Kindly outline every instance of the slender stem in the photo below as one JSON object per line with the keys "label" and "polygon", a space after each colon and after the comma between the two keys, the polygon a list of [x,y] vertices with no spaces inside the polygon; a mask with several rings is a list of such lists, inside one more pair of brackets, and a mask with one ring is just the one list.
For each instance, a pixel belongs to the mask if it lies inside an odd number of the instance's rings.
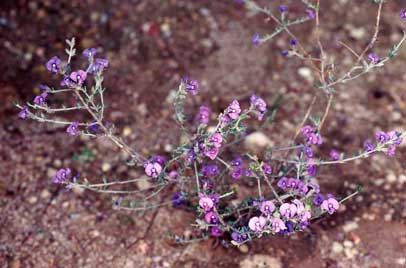
{"label": "slender stem", "polygon": [[200,186],[199,177],[198,175],[197,164],[195,160],[194,165],[195,174],[196,184],[197,192],[200,193]]}

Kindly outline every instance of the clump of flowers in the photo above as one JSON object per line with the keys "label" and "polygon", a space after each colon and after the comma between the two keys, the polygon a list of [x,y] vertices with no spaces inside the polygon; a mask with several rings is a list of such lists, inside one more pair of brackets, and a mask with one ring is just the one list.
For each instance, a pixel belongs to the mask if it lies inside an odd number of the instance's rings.
{"label": "clump of flowers", "polygon": [[[110,64],[106,58],[94,58],[102,53],[101,49],[89,48],[82,51],[82,58],[85,62],[74,68],[72,60],[76,54],[75,39],[67,40],[67,60],[54,56],[45,64],[52,76],[60,76],[60,90],[50,86],[41,86],[42,93],[23,105],[15,105],[20,109],[18,116],[21,120],[30,119],[64,126],[68,138],[83,136],[91,138],[106,137],[127,155],[128,165],[137,170],[139,177],[127,179],[113,179],[103,178],[102,184],[74,175],[74,170],[67,168],[60,169],[52,178],[53,183],[64,185],[68,188],[77,187],[97,192],[116,195],[114,208],[135,211],[153,209],[166,205],[195,211],[196,218],[192,225],[197,228],[203,238],[212,237],[222,240],[224,245],[239,245],[267,235],[287,235],[304,230],[313,220],[322,216],[340,213],[340,204],[361,191],[359,190],[346,197],[337,197],[323,192],[316,180],[318,170],[327,165],[343,163],[368,157],[375,153],[383,152],[392,158],[406,134],[396,131],[380,131],[375,134],[375,141],[368,139],[359,153],[348,157],[341,149],[334,149],[324,155],[323,148],[323,127],[333,100],[336,86],[345,83],[383,66],[388,61],[395,56],[406,38],[406,34],[388,53],[386,57],[370,53],[371,45],[355,61],[354,66],[341,77],[332,75],[326,78],[324,68],[329,65],[329,58],[320,47],[317,56],[305,51],[299,40],[289,29],[295,25],[319,18],[319,7],[305,1],[298,18],[294,18],[296,9],[283,5],[265,9],[252,0],[240,1],[251,11],[262,13],[278,25],[273,32],[262,37],[255,33],[251,41],[255,45],[262,44],[285,32],[290,36],[290,48],[282,54],[291,57],[297,57],[313,67],[320,78],[314,87],[325,93],[328,101],[320,118],[315,116],[311,109],[305,114],[292,139],[278,146],[272,146],[263,153],[244,152],[239,144],[251,130],[248,125],[252,123],[266,129],[266,125],[272,121],[280,105],[278,101],[268,106],[265,97],[260,94],[252,94],[250,98],[230,98],[228,104],[217,111],[208,105],[202,105],[192,113],[185,112],[185,103],[199,93],[201,84],[196,80],[182,79],[173,99],[175,120],[187,138],[165,155],[143,156],[117,136],[115,127],[106,123],[103,81],[103,74]],[[72,94],[76,103],[70,106],[55,107],[52,96],[62,92]],[[85,121],[62,119],[53,115],[59,112],[85,113],[92,118]],[[236,195],[240,187],[249,187],[249,196],[242,198]],[[142,180],[148,181],[148,187],[142,187]],[[402,10],[401,18],[406,18]],[[381,6],[383,1],[376,1]]]}

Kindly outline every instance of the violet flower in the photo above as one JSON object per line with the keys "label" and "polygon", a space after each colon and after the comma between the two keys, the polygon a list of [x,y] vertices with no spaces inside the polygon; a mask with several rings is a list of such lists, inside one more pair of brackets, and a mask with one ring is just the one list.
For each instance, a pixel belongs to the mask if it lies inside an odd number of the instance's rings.
{"label": "violet flower", "polygon": [[212,177],[217,176],[220,172],[219,167],[217,165],[213,164],[209,165],[207,165],[203,166],[201,171],[202,175],[208,177]]}
{"label": "violet flower", "polygon": [[217,237],[221,236],[222,234],[222,230],[217,226],[213,226],[210,228],[210,232],[212,236]]}
{"label": "violet flower", "polygon": [[97,48],[86,48],[88,49],[84,49],[82,53],[86,58],[90,58],[94,57],[95,53],[96,55],[98,51]]}
{"label": "violet flower", "polygon": [[309,136],[307,135],[314,132],[314,131],[313,127],[309,125],[306,125],[302,127],[301,130],[302,134],[306,137]]}
{"label": "violet flower", "polygon": [[379,62],[379,57],[378,55],[374,53],[370,53],[369,55],[368,53],[368,58],[371,62],[371,63],[375,65],[376,64]]}
{"label": "violet flower", "polygon": [[28,114],[28,108],[25,104],[19,113],[18,112],[18,116],[20,119],[24,119],[23,120],[27,118]]}
{"label": "violet flower", "polygon": [[316,16],[315,12],[313,10],[309,9],[305,9],[305,11],[309,19],[314,19]]}
{"label": "violet flower", "polygon": [[57,184],[60,184],[64,182],[68,179],[69,179],[70,173],[71,175],[71,170],[68,168],[63,168],[59,170],[58,170],[56,174],[52,177],[52,181]]}
{"label": "violet flower", "polygon": [[321,207],[321,208],[325,210],[330,214],[332,214],[339,209],[339,203],[334,197],[330,197],[322,202]]}
{"label": "violet flower", "polygon": [[280,5],[278,8],[281,13],[289,12],[288,11],[288,7],[285,5]]}
{"label": "violet flower", "polygon": [[197,114],[197,118],[200,124],[202,124],[207,125],[209,121],[211,112],[210,108],[206,106],[200,106],[198,116]]}
{"label": "violet flower", "polygon": [[248,238],[247,234],[236,232],[232,232],[231,237],[233,241],[240,243],[244,242]]}
{"label": "violet flower", "polygon": [[265,218],[261,216],[257,217],[255,216],[250,219],[248,225],[251,230],[255,232],[261,232],[265,226],[266,224],[266,218]]}
{"label": "violet flower", "polygon": [[219,197],[219,195],[214,193],[212,195],[211,193],[208,197],[212,199],[214,206],[217,206],[220,200]]}
{"label": "violet flower", "polygon": [[242,175],[243,170],[242,167],[233,167],[231,170],[231,177],[234,179],[240,179]]}
{"label": "violet flower", "polygon": [[197,80],[193,80],[188,83],[186,83],[186,90],[193,95],[197,95],[198,94],[198,90],[199,84]]}
{"label": "violet flower", "polygon": [[275,209],[275,206],[272,201],[263,201],[262,203],[261,201],[260,207],[260,211],[266,216],[270,216]]}
{"label": "violet flower", "polygon": [[389,157],[394,157],[395,155],[397,146],[394,144],[393,144],[389,146],[386,152],[386,155]]}
{"label": "violet flower", "polygon": [[56,56],[53,56],[46,64],[46,68],[53,73],[57,73],[59,70],[61,64],[61,60]]}
{"label": "violet flower", "polygon": [[273,170],[272,171],[272,167],[266,163],[263,163],[262,168],[265,174],[267,175],[271,175]]}
{"label": "violet flower", "polygon": [[375,150],[375,146],[372,142],[368,141],[365,141],[364,143],[364,147],[366,152],[371,152]]}
{"label": "violet flower", "polygon": [[172,200],[173,207],[177,207],[181,206],[184,202],[185,198],[184,200],[184,193],[182,192],[177,192],[173,195]]}
{"label": "violet flower", "polygon": [[304,153],[307,158],[312,158],[314,155],[314,153],[311,147],[307,146],[304,146],[303,149],[302,149]]}
{"label": "violet flower", "polygon": [[336,161],[338,161],[340,159],[340,155],[338,151],[334,149],[332,150],[331,150],[329,155],[330,155],[331,160]]}
{"label": "violet flower", "polygon": [[45,106],[46,104],[46,98],[48,94],[45,92],[42,93],[34,98],[33,102],[37,105],[40,106]]}
{"label": "violet flower", "polygon": [[323,203],[324,199],[323,195],[320,193],[319,193],[314,197],[313,202],[313,204],[317,206],[319,206]]}
{"label": "violet flower", "polygon": [[258,46],[260,43],[260,38],[259,33],[255,33],[252,38],[251,41],[253,45]]}
{"label": "violet flower", "polygon": [[400,13],[400,15],[401,19],[406,21],[406,9],[403,9]]}
{"label": "violet flower", "polygon": [[232,119],[234,120],[238,118],[241,112],[241,109],[238,101],[237,100],[233,100],[232,102],[226,110],[226,114]]}
{"label": "violet flower", "polygon": [[171,181],[177,181],[179,177],[179,173],[175,170],[173,170],[169,172],[168,176]]}
{"label": "violet flower", "polygon": [[86,79],[87,75],[87,73],[86,72],[82,70],[77,70],[79,71],[75,71],[70,74],[69,78],[78,85],[82,85]]}
{"label": "violet flower", "polygon": [[72,122],[68,127],[66,130],[67,133],[72,136],[78,135],[80,131],[79,130],[79,123],[77,122]]}
{"label": "violet flower", "polygon": [[146,175],[153,178],[157,178],[161,172],[162,171],[162,167],[159,163],[155,162],[149,162],[144,165],[145,169],[145,171]]}
{"label": "violet flower", "polygon": [[153,163],[157,163],[161,165],[162,166],[164,166],[166,161],[165,157],[164,157],[160,155],[156,155],[152,157],[149,161]]}
{"label": "violet flower", "polygon": [[278,181],[277,185],[280,189],[284,190],[288,189],[288,178],[284,177],[283,177]]}
{"label": "violet flower", "polygon": [[267,108],[266,102],[261,98],[255,95],[255,94],[250,97],[251,106],[252,105],[258,111],[257,118],[258,120],[262,120],[266,112]]}
{"label": "violet flower", "polygon": [[375,134],[375,137],[378,143],[385,143],[389,141],[390,137],[388,134],[382,131],[380,131]]}

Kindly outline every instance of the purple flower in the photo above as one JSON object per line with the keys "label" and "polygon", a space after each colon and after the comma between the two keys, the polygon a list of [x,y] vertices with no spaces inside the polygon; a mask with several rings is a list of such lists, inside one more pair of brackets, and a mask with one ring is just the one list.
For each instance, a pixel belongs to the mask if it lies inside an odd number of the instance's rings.
{"label": "purple flower", "polygon": [[75,71],[70,74],[69,78],[78,85],[82,85],[86,79],[87,75],[87,73],[86,72],[82,70],[77,70],[79,71]]}
{"label": "purple flower", "polygon": [[28,114],[28,108],[25,104],[19,113],[18,112],[18,116],[20,119],[24,119],[23,120],[27,118]]}
{"label": "purple flower", "polygon": [[289,219],[295,216],[297,212],[297,208],[296,205],[287,203],[285,203],[280,206],[280,211],[281,215]]}
{"label": "purple flower", "polygon": [[307,146],[304,146],[303,149],[303,151],[306,157],[311,158],[315,155],[314,154],[312,148]]}
{"label": "purple flower", "polygon": [[210,115],[211,111],[209,107],[205,106],[200,106],[198,115],[197,116],[198,120],[200,124],[204,124],[204,125],[208,124],[210,117]]}
{"label": "purple flower", "polygon": [[240,179],[242,175],[243,170],[242,167],[233,167],[231,170],[231,177],[235,179]]}
{"label": "purple flower", "polygon": [[219,222],[219,218],[216,213],[215,213],[211,211],[205,214],[205,219],[206,223],[211,224],[215,224]]}
{"label": "purple flower", "polygon": [[198,93],[198,89],[199,85],[197,80],[193,80],[189,82],[186,82],[186,90],[193,95],[197,95]]}
{"label": "purple flower", "polygon": [[240,243],[245,242],[243,241],[247,240],[247,234],[236,232],[232,232],[231,236],[232,240],[237,242]]}
{"label": "purple flower", "polygon": [[365,141],[364,146],[366,152],[370,152],[374,151],[375,147],[375,146],[372,142],[368,141]]}
{"label": "purple flower", "polygon": [[317,165],[315,165],[313,161],[308,161],[307,164],[306,168],[307,168],[308,175],[311,177],[315,177],[317,173]]}
{"label": "purple flower", "polygon": [[214,204],[213,200],[210,198],[206,196],[201,196],[199,200],[199,205],[203,210],[207,212],[211,210],[213,208]]}
{"label": "purple flower", "polygon": [[293,201],[292,199],[292,203],[297,207],[297,209],[296,213],[299,215],[305,211],[305,208],[303,202],[298,199],[294,199]]}
{"label": "purple flower", "polygon": [[61,60],[56,56],[53,56],[46,64],[46,68],[50,71],[54,73],[57,73],[59,70],[61,64]]}
{"label": "purple flower", "polygon": [[162,171],[162,167],[159,163],[155,162],[150,162],[143,166],[145,166],[145,171],[146,175],[153,178],[157,178],[161,172]]}
{"label": "purple flower", "polygon": [[266,218],[265,218],[261,216],[257,217],[252,217],[249,221],[248,225],[251,230],[255,232],[260,232],[262,231],[266,224]]}
{"label": "purple flower", "polygon": [[309,19],[314,19],[316,16],[313,10],[309,9],[305,9],[305,13],[306,12]]}
{"label": "purple flower", "polygon": [[375,134],[375,137],[378,143],[387,143],[385,142],[389,141],[390,137],[388,134],[382,131],[380,131]]}
{"label": "purple flower", "polygon": [[386,152],[386,154],[388,157],[392,157],[395,156],[396,151],[396,147],[397,148],[395,144],[393,144],[389,146]]}
{"label": "purple flower", "polygon": [[61,184],[62,183],[68,179],[69,179],[70,173],[71,175],[71,170],[68,168],[63,168],[59,170],[58,170],[56,174],[52,177],[52,181],[57,184]]}
{"label": "purple flower", "polygon": [[233,100],[229,107],[226,109],[226,113],[230,118],[234,120],[238,118],[240,114],[241,110],[239,103],[237,100]]}
{"label": "purple flower", "polygon": [[271,227],[273,232],[277,233],[286,229],[285,223],[280,219],[278,218],[274,218],[272,221]]}
{"label": "purple flower", "polygon": [[65,76],[61,82],[60,83],[61,86],[66,87],[70,87],[73,83],[69,77],[70,76]]}
{"label": "purple flower", "polygon": [[272,174],[272,170],[271,166],[267,165],[269,164],[263,163],[262,168],[265,174],[268,175]]}
{"label": "purple flower", "polygon": [[90,64],[88,68],[88,72],[92,74],[93,73],[95,73],[101,70],[107,69],[109,64],[109,61],[106,59],[100,58],[96,58],[94,63]]}
{"label": "purple flower", "polygon": [[296,46],[297,44],[297,40],[295,39],[291,39],[290,44],[292,46]]}
{"label": "purple flower", "polygon": [[46,105],[46,98],[48,94],[45,92],[43,92],[43,93],[35,97],[33,101],[36,105],[42,106]]}
{"label": "purple flower", "polygon": [[38,85],[38,86],[41,91],[41,92],[45,92],[49,90],[50,89],[47,85],[41,84]]}
{"label": "purple flower", "polygon": [[265,102],[262,98],[259,97],[254,94],[250,98],[251,105],[259,112],[257,116],[258,121],[259,120],[262,120],[265,113],[267,109],[267,106]]}
{"label": "purple flower", "polygon": [[152,163],[157,163],[161,165],[162,166],[164,166],[166,161],[165,157],[164,157],[160,155],[156,155],[152,157],[149,161]]}
{"label": "purple flower", "polygon": [[297,185],[299,184],[300,180],[293,178],[289,178],[287,181],[287,188],[293,189],[297,189]]}
{"label": "purple flower", "polygon": [[311,188],[313,192],[317,194],[318,193],[320,192],[320,187],[317,183],[313,182],[311,182],[306,185]]}
{"label": "purple flower", "polygon": [[219,167],[217,165],[213,164],[209,165],[207,165],[203,166],[201,172],[203,176],[209,177],[213,177],[219,174],[220,172]]}
{"label": "purple flower", "polygon": [[234,167],[242,167],[242,163],[243,163],[241,156],[239,156],[235,158],[231,161],[231,166]]}
{"label": "purple flower", "polygon": [[94,56],[98,51],[96,48],[88,48],[84,50],[83,50],[82,54],[87,58],[93,58]]}
{"label": "purple flower", "polygon": [[168,176],[171,181],[176,181],[178,179],[179,175],[179,173],[175,170],[173,170],[169,172]]}
{"label": "purple flower", "polygon": [[401,133],[397,131],[391,131],[387,134],[390,136],[390,140],[392,141],[394,145],[400,145],[402,142],[403,138],[399,137],[401,136]]}
{"label": "purple flower", "polygon": [[311,218],[311,212],[307,210],[304,210],[301,214],[300,212],[299,219],[300,222],[305,224],[308,223]]}
{"label": "purple flower", "polygon": [[261,201],[260,207],[260,211],[266,216],[270,216],[275,209],[275,206],[272,201],[263,201],[262,203]]}
{"label": "purple flower", "polygon": [[221,147],[222,141],[223,141],[222,136],[220,133],[216,133],[214,134],[209,138],[209,142],[215,147],[217,148]]}
{"label": "purple flower", "polygon": [[204,150],[204,155],[211,159],[212,160],[214,160],[217,156],[219,152],[219,149],[215,147],[211,148],[208,148]]}
{"label": "purple flower", "polygon": [[79,134],[79,123],[77,122],[72,122],[68,127],[66,130],[66,131],[69,135],[74,136]]}
{"label": "purple flower", "polygon": [[251,41],[253,45],[258,46],[260,43],[260,38],[259,33],[255,33],[252,38]]}
{"label": "purple flower", "polygon": [[310,134],[314,132],[314,131],[313,127],[309,125],[306,125],[302,127],[301,130],[302,134],[306,137]]}
{"label": "purple flower", "polygon": [[285,5],[280,5],[278,8],[281,13],[289,12],[288,11],[288,7]]}
{"label": "purple flower", "polygon": [[369,58],[372,64],[377,64],[379,61],[379,57],[378,55],[374,53],[370,53],[369,55],[368,53],[368,58]]}
{"label": "purple flower", "polygon": [[320,206],[324,200],[324,198],[322,194],[320,193],[319,193],[314,197],[313,202],[313,204],[317,206]]}
{"label": "purple flower", "polygon": [[99,126],[97,122],[92,122],[94,123],[91,123],[88,127],[89,132],[93,133],[97,133],[99,129]]}
{"label": "purple flower", "polygon": [[218,194],[214,193],[212,194],[211,194],[207,197],[211,198],[215,206],[218,205],[219,201],[220,201],[219,196]]}
{"label": "purple flower", "polygon": [[174,207],[177,207],[183,204],[184,202],[184,193],[182,192],[177,192],[173,195],[172,199],[172,203]]}
{"label": "purple flower", "polygon": [[218,237],[222,235],[222,230],[217,226],[212,226],[210,229],[211,235],[215,237]]}
{"label": "purple flower", "polygon": [[326,210],[329,214],[333,214],[334,212],[338,210],[339,206],[339,204],[337,200],[333,197],[330,197],[322,202],[321,207],[322,209]]}
{"label": "purple flower", "polygon": [[281,55],[286,57],[287,56],[289,55],[289,51],[287,50],[283,50],[282,52],[281,50]]}
{"label": "purple flower", "polygon": [[277,186],[283,190],[286,190],[288,187],[288,178],[284,177],[283,177],[278,181]]}
{"label": "purple flower", "polygon": [[320,135],[315,133],[309,133],[306,137],[306,143],[314,145],[321,145],[322,143],[322,139]]}
{"label": "purple flower", "polygon": [[400,12],[400,16],[402,20],[406,20],[406,9],[404,9]]}
{"label": "purple flower", "polygon": [[286,227],[286,229],[281,232],[282,234],[287,235],[292,232],[294,231],[294,226],[292,221],[286,221],[285,225]]}
{"label": "purple flower", "polygon": [[338,151],[334,149],[332,150],[331,150],[329,155],[330,155],[331,160],[336,161],[340,159],[340,155]]}
{"label": "purple flower", "polygon": [[220,128],[222,128],[228,125],[231,121],[230,117],[226,115],[222,115],[220,120],[221,124],[220,123]]}

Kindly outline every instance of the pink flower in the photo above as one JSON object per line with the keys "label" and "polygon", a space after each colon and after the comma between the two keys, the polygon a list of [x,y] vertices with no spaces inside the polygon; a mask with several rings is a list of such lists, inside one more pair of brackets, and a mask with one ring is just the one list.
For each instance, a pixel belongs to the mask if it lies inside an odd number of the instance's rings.
{"label": "pink flower", "polygon": [[249,221],[248,225],[251,230],[255,232],[260,232],[262,231],[266,224],[266,218],[265,218],[261,216],[257,217],[252,217]]}
{"label": "pink flower", "polygon": [[302,127],[301,130],[302,134],[306,137],[311,133],[313,133],[314,129],[310,125],[306,125]]}
{"label": "pink flower", "polygon": [[322,209],[326,210],[329,214],[333,214],[334,212],[338,210],[339,206],[339,204],[337,200],[335,198],[331,197],[322,202],[321,207]]}
{"label": "pink flower", "polygon": [[218,148],[214,147],[213,148],[209,148],[205,149],[204,154],[204,155],[208,157],[212,160],[213,160],[217,157],[219,150]]}
{"label": "pink flower", "polygon": [[222,141],[223,141],[222,136],[220,133],[216,133],[214,134],[209,138],[209,142],[215,147],[217,148],[221,147]]}
{"label": "pink flower", "polygon": [[279,218],[275,218],[272,220],[272,224],[271,227],[274,232],[277,233],[283,230],[287,229],[284,222],[280,219]]}
{"label": "pink flower", "polygon": [[179,173],[175,170],[173,170],[169,172],[168,177],[171,179],[169,180],[176,181],[178,179],[179,175]]}
{"label": "pink flower", "polygon": [[263,201],[260,206],[260,211],[266,216],[267,216],[271,215],[274,210],[275,210],[275,206],[272,201]]}
{"label": "pink flower", "polygon": [[226,110],[226,113],[230,118],[234,120],[238,118],[241,112],[241,109],[238,101],[237,100],[233,100],[233,101],[230,105]]}
{"label": "pink flower", "polygon": [[156,163],[147,163],[145,166],[145,172],[149,177],[156,178],[158,177],[162,170],[162,169],[161,165],[155,162]]}
{"label": "pink flower", "polygon": [[296,205],[287,203],[285,203],[280,206],[280,211],[281,215],[287,218],[291,218],[295,216],[297,212],[297,208]]}
{"label": "pink flower", "polygon": [[213,208],[214,204],[213,200],[210,198],[206,196],[201,196],[199,202],[199,206],[205,211],[209,211]]}

